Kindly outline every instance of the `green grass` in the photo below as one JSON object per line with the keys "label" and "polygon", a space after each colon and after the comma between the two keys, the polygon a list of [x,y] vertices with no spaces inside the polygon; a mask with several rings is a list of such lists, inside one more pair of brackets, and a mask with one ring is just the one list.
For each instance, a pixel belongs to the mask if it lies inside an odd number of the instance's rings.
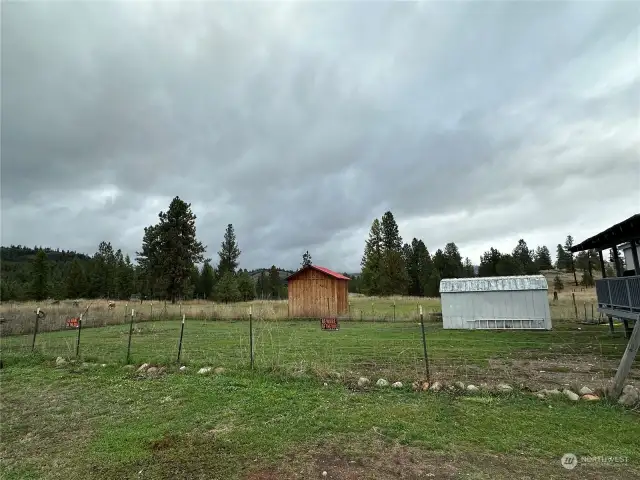
{"label": "green grass", "polygon": [[[621,331],[612,337],[604,325],[580,325],[557,322],[553,331],[483,331],[445,330],[435,323],[426,324],[426,335],[430,372],[433,378],[451,378],[480,381],[525,381],[541,372],[598,374],[602,380],[608,378],[625,349],[626,341]],[[299,374],[311,372],[325,377],[336,371],[349,379],[361,375],[378,375],[393,380],[407,381],[425,376],[425,369],[420,325],[416,322],[342,322],[339,331],[321,331],[317,321],[254,321],[255,368],[264,371],[282,370]],[[209,365],[231,367],[240,367],[249,365],[249,321],[223,321],[207,322],[192,320],[185,323],[181,362],[196,367]],[[181,323],[173,320],[137,323],[131,341],[130,363],[176,363]],[[100,328],[86,328],[81,331],[80,359],[100,363],[126,363],[129,325],[117,325]],[[77,330],[40,333],[36,339],[36,350],[46,357],[75,358]],[[31,351],[32,335],[2,337],[3,359],[9,364],[18,361]]]}
{"label": "green grass", "polygon": [[[352,391],[333,381],[325,386],[313,376],[303,378],[251,372],[244,368],[229,370],[223,375],[172,374],[155,379],[139,378],[115,366],[85,368],[73,365],[54,369],[51,362],[32,361],[1,370],[2,394],[1,454],[3,478],[121,479],[128,478],[178,479],[183,478],[231,479],[244,478],[255,472],[279,472],[276,476],[257,476],[253,478],[319,478],[321,469],[360,469],[356,478],[400,478],[397,469],[440,468],[434,458],[457,469],[455,478],[509,478],[516,467],[539,478],[631,478],[639,473],[640,455],[636,442],[640,424],[636,414],[604,403],[571,403],[563,398],[545,401],[522,395],[463,397],[448,394],[414,393],[408,389]],[[603,473],[603,477],[572,477],[559,465],[559,458],[566,452],[589,456],[614,455],[627,457],[627,463],[618,467],[588,466],[578,468],[580,475]],[[402,465],[397,452],[404,452],[408,465]]]}

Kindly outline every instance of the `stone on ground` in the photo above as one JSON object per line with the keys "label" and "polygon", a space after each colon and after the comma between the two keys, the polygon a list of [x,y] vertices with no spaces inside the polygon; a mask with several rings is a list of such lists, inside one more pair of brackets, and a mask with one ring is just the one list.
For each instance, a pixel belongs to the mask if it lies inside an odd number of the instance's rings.
{"label": "stone on ground", "polygon": [[589,395],[594,393],[593,390],[586,386],[583,386],[579,391],[578,393],[581,395]]}
{"label": "stone on ground", "polygon": [[56,359],[56,366],[61,366],[67,364],[67,362],[63,357],[59,356]]}
{"label": "stone on ground", "polygon": [[137,373],[142,373],[146,371],[149,367],[149,365],[148,363],[144,363],[137,369]]}
{"label": "stone on ground", "polygon": [[197,373],[200,374],[204,374],[208,373],[212,371],[212,367],[203,367],[199,369]]}
{"label": "stone on ground", "polygon": [[454,385],[458,388],[462,390],[466,389],[465,388],[465,384],[461,381],[456,381]]}
{"label": "stone on ground", "polygon": [[499,383],[497,387],[498,391],[503,392],[510,392],[514,389],[513,388],[511,385],[503,383]]}
{"label": "stone on ground", "polygon": [[441,390],[442,389],[442,385],[440,382],[436,381],[431,385],[429,389],[432,391],[437,392]]}
{"label": "stone on ground", "polygon": [[422,391],[426,391],[429,390],[430,386],[429,382],[426,382],[426,381],[422,383],[421,388]]}
{"label": "stone on ground", "polygon": [[357,385],[358,383],[358,387],[363,387],[369,384],[370,382],[371,381],[367,378],[365,377],[360,377],[358,380]]}
{"label": "stone on ground", "polygon": [[618,404],[628,407],[633,407],[636,403],[640,402],[640,393],[633,385],[628,385],[624,387],[621,395],[618,400]]}
{"label": "stone on ground", "polygon": [[385,387],[389,385],[389,383],[386,379],[382,378],[381,378],[377,380],[376,385],[379,387]]}
{"label": "stone on ground", "polygon": [[180,366],[179,371],[181,372],[185,372],[187,369],[187,367],[183,365],[184,366]]}
{"label": "stone on ground", "polygon": [[470,392],[478,392],[479,390],[480,389],[476,386],[472,384],[469,384],[466,389]]}
{"label": "stone on ground", "polygon": [[146,374],[149,376],[154,376],[158,374],[158,368],[156,367],[150,367],[146,370]]}
{"label": "stone on ground", "polygon": [[562,393],[568,398],[573,401],[576,401],[580,399],[579,395],[572,391],[568,389],[564,389]]}
{"label": "stone on ground", "polygon": [[392,384],[393,389],[394,388],[402,388],[403,386],[402,382],[399,381]]}
{"label": "stone on ground", "polygon": [[583,401],[584,400],[591,401],[596,401],[600,400],[600,397],[594,394],[586,394],[582,396]]}
{"label": "stone on ground", "polygon": [[223,367],[217,367],[214,369],[214,373],[217,374],[223,374],[225,372],[225,368]]}
{"label": "stone on ground", "polygon": [[560,390],[556,389],[545,389],[541,391],[546,395],[559,395],[561,394]]}

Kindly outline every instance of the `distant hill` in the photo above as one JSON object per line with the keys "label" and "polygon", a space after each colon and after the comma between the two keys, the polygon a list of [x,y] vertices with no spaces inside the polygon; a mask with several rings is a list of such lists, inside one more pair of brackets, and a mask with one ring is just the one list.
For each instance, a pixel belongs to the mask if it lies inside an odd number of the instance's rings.
{"label": "distant hill", "polygon": [[[262,272],[265,272],[265,275],[268,276],[270,272],[270,268],[258,268],[260,269],[255,269],[248,272],[250,276],[254,281],[258,280]],[[277,268],[280,278],[283,282],[288,276],[296,272],[293,271]]]}

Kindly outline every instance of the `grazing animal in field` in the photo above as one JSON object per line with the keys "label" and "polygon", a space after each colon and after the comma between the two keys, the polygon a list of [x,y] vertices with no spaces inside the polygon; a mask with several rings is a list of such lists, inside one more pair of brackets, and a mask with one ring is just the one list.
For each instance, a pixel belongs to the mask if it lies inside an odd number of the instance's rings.
{"label": "grazing animal in field", "polygon": [[108,304],[108,309],[110,310],[115,309],[116,305],[116,303],[112,301],[111,300]]}
{"label": "grazing animal in field", "polygon": [[73,306],[75,307],[79,307],[79,301],[75,300],[77,301],[73,301]]}

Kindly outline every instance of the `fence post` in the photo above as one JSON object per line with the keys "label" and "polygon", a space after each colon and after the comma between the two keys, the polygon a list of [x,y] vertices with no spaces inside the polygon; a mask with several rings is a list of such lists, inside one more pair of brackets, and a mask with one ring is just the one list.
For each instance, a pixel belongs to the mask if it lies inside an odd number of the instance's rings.
{"label": "fence post", "polygon": [[125,306],[123,318],[123,323],[126,323],[126,320],[128,308],[128,304],[125,304]]}
{"label": "fence post", "polygon": [[395,323],[396,317],[396,303],[394,299],[393,308],[393,320]]}
{"label": "fence post", "polygon": [[40,307],[37,307],[36,312],[35,324],[33,337],[32,344],[32,352],[34,351],[36,338],[38,328],[40,313]]}
{"label": "fence post", "polygon": [[250,364],[252,370],[254,366],[254,358],[253,339],[252,318],[252,308],[250,304],[249,309],[249,315],[250,337]]}
{"label": "fence post", "polygon": [[150,305],[150,318],[149,316],[150,321],[153,321],[153,302],[151,302]]}
{"label": "fence post", "polygon": [[180,335],[178,353],[177,360],[178,365],[180,361],[180,360],[182,345],[183,340],[183,336],[185,321],[185,315],[183,315],[182,318],[181,328]]}
{"label": "fence post", "polygon": [[134,309],[131,310],[131,315],[130,326],[128,342],[127,357],[127,364],[129,364],[130,358],[131,340],[133,328],[134,314]]}
{"label": "fence post", "polygon": [[80,342],[82,323],[83,312],[82,314],[81,312],[78,322],[78,330],[76,344],[76,358],[78,358],[79,354]]}
{"label": "fence post", "polygon": [[585,323],[586,323],[588,319],[587,316],[587,310],[586,303],[585,301],[583,305],[584,307],[584,317]]}
{"label": "fence post", "polygon": [[424,317],[421,304],[419,307],[419,312],[421,327],[422,338],[423,344],[423,349],[425,365],[427,380],[430,384],[430,376],[427,349],[425,332],[424,323]]}
{"label": "fence post", "polygon": [[594,314],[594,306],[592,302],[591,305],[591,315],[592,323],[595,319]]}
{"label": "fence post", "polygon": [[182,316],[182,304],[180,301],[179,308],[179,317]]}
{"label": "fence post", "polygon": [[575,292],[572,292],[572,299],[575,312],[575,317],[577,321],[578,319],[578,313],[576,301],[575,296]]}

